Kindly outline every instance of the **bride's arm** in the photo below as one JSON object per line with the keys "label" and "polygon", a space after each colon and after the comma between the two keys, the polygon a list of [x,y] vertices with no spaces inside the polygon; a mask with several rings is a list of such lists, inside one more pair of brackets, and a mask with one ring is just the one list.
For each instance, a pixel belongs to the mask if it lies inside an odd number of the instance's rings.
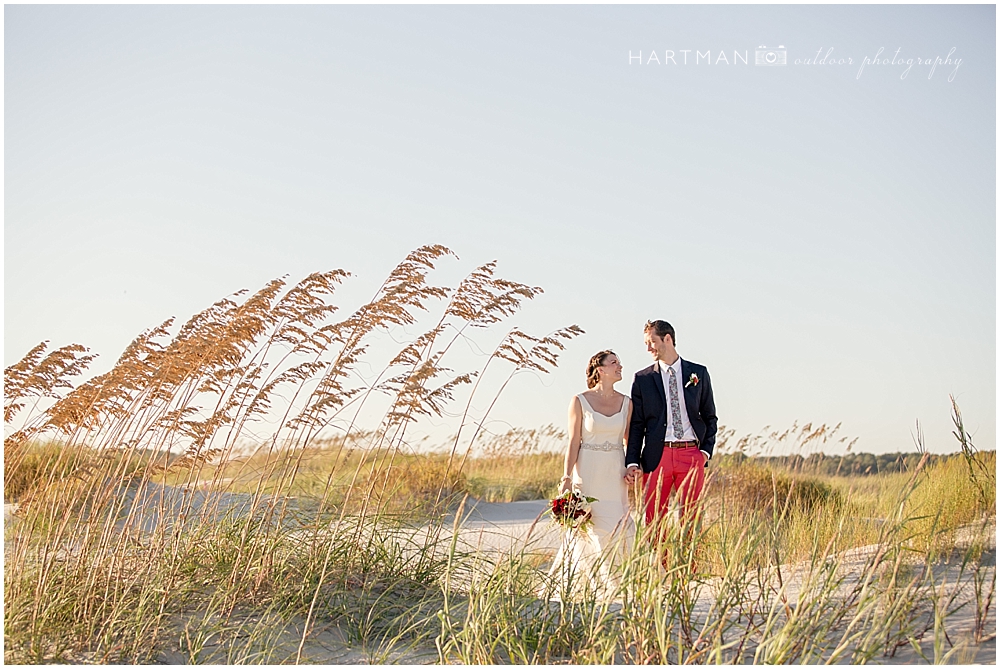
{"label": "bride's arm", "polygon": [[629,435],[629,430],[631,422],[632,412],[632,404],[633,403],[629,402],[623,437],[623,445],[627,450]]}
{"label": "bride's arm", "polygon": [[564,472],[559,489],[560,493],[570,490],[572,483],[572,474],[577,462],[582,436],[582,409],[579,399],[574,395],[569,408],[568,419],[568,428],[569,440],[564,460]]}

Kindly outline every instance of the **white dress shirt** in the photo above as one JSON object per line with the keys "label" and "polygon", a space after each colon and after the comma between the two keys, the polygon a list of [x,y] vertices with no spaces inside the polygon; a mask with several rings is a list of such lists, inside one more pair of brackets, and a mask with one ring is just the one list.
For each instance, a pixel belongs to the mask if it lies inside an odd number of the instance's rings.
{"label": "white dress shirt", "polygon": [[[666,426],[665,441],[696,441],[697,437],[690,422],[686,407],[684,392],[684,382],[681,375],[681,360],[679,356],[671,366],[662,361],[657,362],[661,376],[665,393],[667,425]],[[674,383],[680,406],[682,438],[675,438],[675,427],[670,405],[670,368],[674,371]]]}
{"label": "white dress shirt", "polygon": [[[670,409],[669,388],[670,375],[667,368],[673,368],[675,373],[675,382],[680,403],[681,423],[683,431],[683,438],[678,441],[697,441],[697,436],[690,422],[686,407],[684,392],[684,386],[686,382],[681,375],[681,360],[679,356],[671,366],[662,361],[657,361],[663,382],[667,407],[667,422],[666,441],[675,441],[670,438],[674,433],[673,422]],[[707,460],[710,456],[706,451],[700,450],[705,454]]]}

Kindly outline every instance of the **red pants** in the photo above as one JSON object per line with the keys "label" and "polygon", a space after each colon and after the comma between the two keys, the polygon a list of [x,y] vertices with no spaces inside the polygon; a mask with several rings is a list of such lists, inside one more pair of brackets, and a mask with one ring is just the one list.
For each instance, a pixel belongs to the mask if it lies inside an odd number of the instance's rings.
{"label": "red pants", "polygon": [[643,475],[643,480],[645,493],[646,525],[651,525],[656,518],[665,518],[668,511],[671,489],[676,490],[682,520],[700,496],[704,485],[706,456],[697,447],[681,448],[664,448],[660,462],[654,471]]}

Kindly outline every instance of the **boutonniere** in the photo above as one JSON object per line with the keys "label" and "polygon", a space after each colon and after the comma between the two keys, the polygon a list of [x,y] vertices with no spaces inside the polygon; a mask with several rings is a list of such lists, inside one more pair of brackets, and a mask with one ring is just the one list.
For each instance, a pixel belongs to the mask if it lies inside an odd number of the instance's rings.
{"label": "boutonniere", "polygon": [[698,374],[692,373],[684,387],[693,386],[697,386],[699,382]]}

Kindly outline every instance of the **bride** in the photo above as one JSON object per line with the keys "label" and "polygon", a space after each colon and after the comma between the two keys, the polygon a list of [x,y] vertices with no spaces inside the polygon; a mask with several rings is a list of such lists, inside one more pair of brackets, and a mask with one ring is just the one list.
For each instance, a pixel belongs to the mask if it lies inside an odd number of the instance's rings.
{"label": "bride", "polygon": [[587,366],[587,385],[589,390],[574,397],[569,408],[569,442],[564,461],[564,474],[560,487],[560,494],[574,488],[584,496],[598,499],[590,504],[592,521],[585,533],[567,533],[552,566],[550,576],[558,577],[561,584],[574,590],[580,586],[580,579],[585,579],[598,591],[612,595],[617,582],[609,569],[621,560],[634,538],[635,528],[629,511],[628,490],[625,478],[625,448],[632,408],[628,397],[614,390],[614,385],[622,379],[622,367],[616,354],[609,349],[593,355]]}

